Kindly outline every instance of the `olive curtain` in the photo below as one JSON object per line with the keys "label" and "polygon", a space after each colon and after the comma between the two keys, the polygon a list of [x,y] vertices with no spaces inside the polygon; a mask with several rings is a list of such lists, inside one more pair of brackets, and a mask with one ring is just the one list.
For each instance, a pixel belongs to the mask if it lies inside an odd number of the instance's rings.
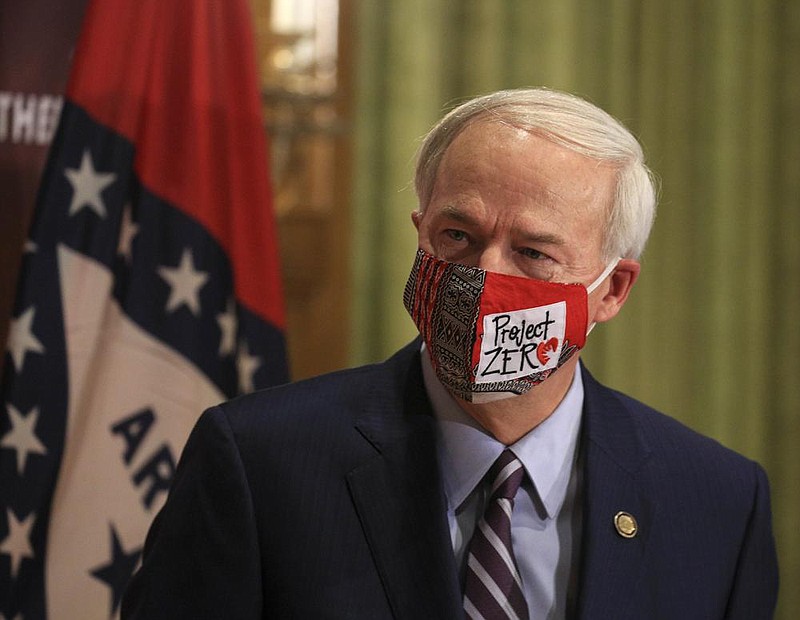
{"label": "olive curtain", "polygon": [[650,165],[662,179],[659,210],[639,282],[621,315],[593,332],[583,358],[600,379],[656,407],[765,465],[770,479],[782,583],[778,618],[794,618],[800,603],[800,455],[800,119],[800,2],[775,0],[354,0],[356,56],[354,255],[352,363],[381,360],[416,334],[402,306],[402,292],[416,245],[409,213],[416,205],[411,185],[414,155],[421,136],[451,105],[471,96],[502,88],[542,85],[574,92],[605,108],[629,126],[645,145]]}

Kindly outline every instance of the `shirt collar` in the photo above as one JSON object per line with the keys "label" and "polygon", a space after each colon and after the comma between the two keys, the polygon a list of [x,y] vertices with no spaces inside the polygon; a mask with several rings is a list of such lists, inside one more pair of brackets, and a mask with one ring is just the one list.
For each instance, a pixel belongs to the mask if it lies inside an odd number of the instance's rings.
{"label": "shirt collar", "polygon": [[[506,446],[494,438],[460,407],[435,375],[424,343],[422,349],[422,367],[425,386],[438,422],[437,450],[443,472],[445,490],[451,510],[455,511],[476,487]],[[577,365],[573,380],[565,396],[551,415],[543,422],[509,447],[521,461],[540,498],[549,518],[555,518],[564,502],[573,466],[579,431],[584,394],[580,365]]]}

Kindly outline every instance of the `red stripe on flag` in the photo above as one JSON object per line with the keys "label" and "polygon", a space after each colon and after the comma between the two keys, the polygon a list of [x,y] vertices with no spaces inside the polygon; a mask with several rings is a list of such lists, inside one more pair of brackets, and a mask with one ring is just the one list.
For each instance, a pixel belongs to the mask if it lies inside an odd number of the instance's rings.
{"label": "red stripe on flag", "polygon": [[237,298],[253,311],[281,329],[285,324],[276,234],[271,197],[266,137],[264,132],[249,8],[244,0],[107,0],[89,3],[67,95],[95,119],[123,135],[136,145],[135,170],[146,187],[203,224],[225,249],[232,260]]}

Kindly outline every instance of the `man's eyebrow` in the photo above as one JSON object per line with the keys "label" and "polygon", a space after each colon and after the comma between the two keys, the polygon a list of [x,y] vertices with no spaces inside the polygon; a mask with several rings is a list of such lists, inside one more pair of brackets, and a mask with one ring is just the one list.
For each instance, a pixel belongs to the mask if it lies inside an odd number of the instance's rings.
{"label": "man's eyebrow", "polygon": [[[471,213],[453,204],[449,204],[442,207],[440,213],[445,218],[467,225],[474,225],[478,223],[478,218],[474,217]],[[524,232],[520,235],[526,242],[546,244],[557,246],[561,246],[565,245],[566,241],[563,237],[555,233],[543,232]]]}
{"label": "man's eyebrow", "polygon": [[445,217],[465,224],[476,224],[477,219],[462,209],[452,204],[442,206],[440,213]]}
{"label": "man's eyebrow", "polygon": [[527,241],[551,245],[562,246],[565,244],[565,239],[557,234],[549,233],[527,233],[522,235],[522,238]]}

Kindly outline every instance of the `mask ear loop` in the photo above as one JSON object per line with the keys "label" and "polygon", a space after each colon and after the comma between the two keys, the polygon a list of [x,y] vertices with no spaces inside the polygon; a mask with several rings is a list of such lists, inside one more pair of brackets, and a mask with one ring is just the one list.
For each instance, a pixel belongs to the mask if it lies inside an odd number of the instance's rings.
{"label": "mask ear loop", "polygon": [[612,260],[603,271],[587,288],[587,294],[591,294],[616,268],[622,257],[619,257]]}
{"label": "mask ear loop", "polygon": [[[610,262],[604,270],[587,288],[587,295],[592,293],[616,268],[622,257],[617,257]],[[596,326],[596,322],[592,322],[587,329],[587,337]]]}

